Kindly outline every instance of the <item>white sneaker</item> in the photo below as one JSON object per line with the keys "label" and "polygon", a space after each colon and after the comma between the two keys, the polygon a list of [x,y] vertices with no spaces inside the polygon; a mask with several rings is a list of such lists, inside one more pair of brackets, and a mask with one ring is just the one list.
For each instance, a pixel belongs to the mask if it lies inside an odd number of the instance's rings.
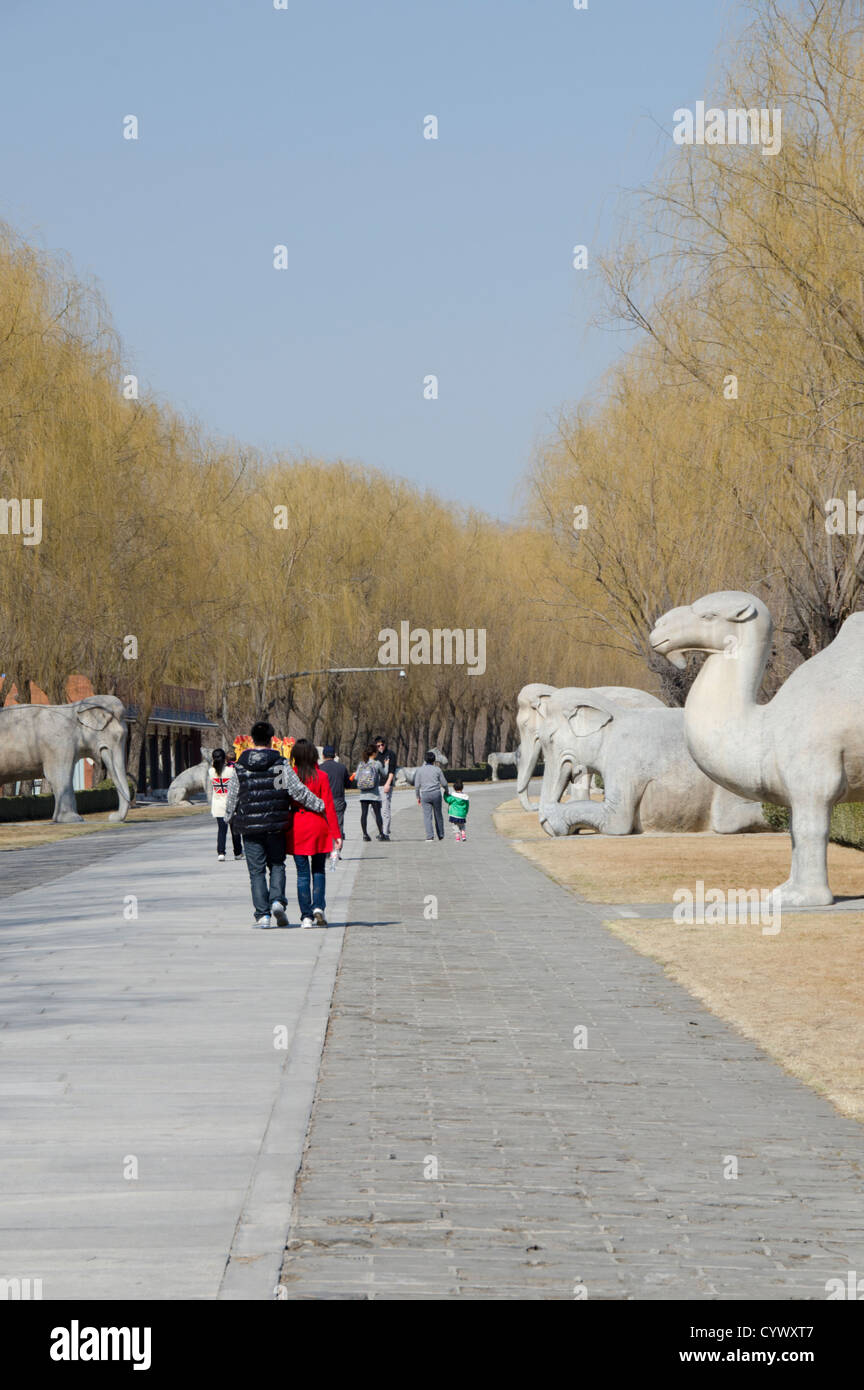
{"label": "white sneaker", "polygon": [[314,928],[316,924],[312,919],[308,918],[302,918],[300,925],[302,929],[307,929]]}
{"label": "white sneaker", "polygon": [[225,862],[225,858],[226,858],[225,854],[220,854],[217,856],[218,862]]}
{"label": "white sneaker", "polygon": [[271,906],[271,912],[277,927],[283,928],[289,926],[288,918],[285,907],[281,902],[274,902]]}
{"label": "white sneaker", "polygon": [[259,928],[271,928],[272,925],[270,915],[257,918],[254,925]]}
{"label": "white sneaker", "polygon": [[327,920],[323,909],[319,908],[313,908],[313,915],[315,920],[315,924],[320,927],[327,927]]}

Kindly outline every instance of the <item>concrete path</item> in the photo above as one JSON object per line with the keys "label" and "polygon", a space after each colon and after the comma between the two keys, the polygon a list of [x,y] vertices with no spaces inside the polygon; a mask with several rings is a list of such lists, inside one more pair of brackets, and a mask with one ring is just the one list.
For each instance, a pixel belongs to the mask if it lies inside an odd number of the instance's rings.
{"label": "concrete path", "polygon": [[490,812],[513,788],[475,790],[468,843],[424,844],[414,806],[394,817],[394,843],[370,846],[354,891],[325,1050],[281,1283],[288,1299],[825,1299],[825,1280],[864,1272],[864,1133],[670,981],[657,964],[638,955],[600,925],[615,909],[586,905],[547,878],[494,833]]}
{"label": "concrete path", "polygon": [[180,817],[170,822],[170,827],[161,821],[108,825],[104,830],[27,848],[0,850],[0,900],[32,887],[36,883],[44,885],[90,864],[97,864],[117,854],[126,854],[132,849],[149,844],[169,834],[173,837],[201,824],[210,811],[204,811],[200,817]]}
{"label": "concrete path", "polygon": [[[343,929],[253,931],[246,863],[216,863],[214,826],[209,816],[154,827],[134,827],[0,856],[0,874],[14,890],[0,905],[0,1279],[42,1279],[43,1298],[272,1299],[281,1263],[294,1183],[313,1094]],[[341,924],[363,844],[354,840],[344,863],[330,877],[330,921]],[[294,924],[299,920],[293,891],[288,904]]]}

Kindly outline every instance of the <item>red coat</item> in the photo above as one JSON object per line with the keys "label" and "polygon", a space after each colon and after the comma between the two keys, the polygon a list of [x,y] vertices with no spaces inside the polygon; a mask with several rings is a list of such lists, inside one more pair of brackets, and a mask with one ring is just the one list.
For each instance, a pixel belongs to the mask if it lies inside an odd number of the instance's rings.
{"label": "red coat", "polygon": [[307,785],[312,792],[325,802],[325,816],[301,807],[296,809],[286,834],[287,850],[289,854],[308,855],[331,852],[334,842],[340,835],[329,779],[320,769],[316,769]]}

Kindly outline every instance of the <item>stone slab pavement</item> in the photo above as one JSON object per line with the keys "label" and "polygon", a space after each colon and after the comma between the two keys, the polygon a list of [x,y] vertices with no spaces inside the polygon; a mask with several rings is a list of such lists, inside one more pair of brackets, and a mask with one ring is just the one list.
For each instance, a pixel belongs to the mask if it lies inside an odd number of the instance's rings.
{"label": "stone slab pavement", "polygon": [[[276,1287],[341,942],[345,909],[363,845],[355,838],[329,881],[329,930],[253,930],[246,863],[216,863],[214,822],[205,816],[154,826],[129,826],[56,844],[0,854],[0,878],[11,890],[0,903],[0,1279],[41,1279],[44,1299],[272,1299]],[[289,912],[299,920],[288,867]]]}
{"label": "stone slab pavement", "polygon": [[473,789],[468,842],[424,843],[415,805],[394,815],[394,843],[370,846],[355,885],[281,1279],[280,1296],[289,1299],[825,1299],[827,1280],[864,1270],[864,1159],[861,1128],[799,1082],[601,925],[617,909],[586,904],[550,880],[498,837],[490,821],[493,806],[513,793],[509,786]]}

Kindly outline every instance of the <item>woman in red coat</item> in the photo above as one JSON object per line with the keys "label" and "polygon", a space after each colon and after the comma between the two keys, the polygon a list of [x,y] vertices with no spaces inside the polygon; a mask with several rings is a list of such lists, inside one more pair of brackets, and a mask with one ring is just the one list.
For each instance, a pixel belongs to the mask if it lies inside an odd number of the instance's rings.
{"label": "woman in red coat", "polygon": [[324,816],[300,807],[295,809],[287,831],[287,851],[293,855],[297,873],[297,889],[302,928],[327,925],[325,913],[326,856],[334,848],[341,848],[342,843],[329,780],[318,768],[318,758],[315,746],[306,739],[296,741],[292,750],[292,760],[297,774],[313,793],[322,799],[325,805]]}

